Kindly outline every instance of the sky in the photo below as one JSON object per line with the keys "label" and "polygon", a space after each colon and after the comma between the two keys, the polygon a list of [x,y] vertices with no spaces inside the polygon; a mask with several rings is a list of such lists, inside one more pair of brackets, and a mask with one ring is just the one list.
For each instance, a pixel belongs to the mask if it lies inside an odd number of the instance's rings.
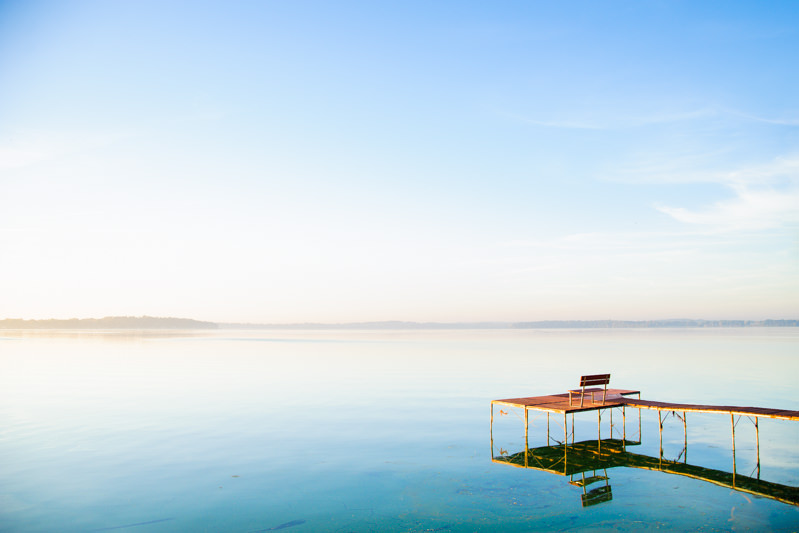
{"label": "sky", "polygon": [[799,318],[799,2],[672,1],[586,2],[113,1],[0,0],[0,318],[56,318],[117,316],[177,316],[222,322],[489,321],[700,318],[711,319]]}

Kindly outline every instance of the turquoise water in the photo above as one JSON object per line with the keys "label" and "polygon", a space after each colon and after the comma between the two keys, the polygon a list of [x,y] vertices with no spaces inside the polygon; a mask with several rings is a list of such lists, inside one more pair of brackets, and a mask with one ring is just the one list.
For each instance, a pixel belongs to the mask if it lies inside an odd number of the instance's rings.
{"label": "turquoise water", "polygon": [[[580,374],[611,372],[614,387],[640,389],[644,399],[799,409],[799,330],[791,328],[765,329],[645,330],[326,331],[220,331],[152,334],[0,331],[0,531],[236,531],[542,531],[663,529],[721,531],[799,529],[799,507],[689,477],[638,468],[616,467],[606,471],[613,498],[591,506],[582,506],[583,488],[568,483],[569,477],[492,462],[500,447],[510,455],[524,450],[524,426],[517,412],[495,417],[493,454],[490,431],[490,400],[562,392],[574,386]],[[765,480],[791,487],[799,487],[799,423],[760,419],[760,476]],[[689,414],[687,463],[730,473],[733,467],[729,416]],[[757,467],[754,425],[744,418],[736,428],[736,472],[749,476]],[[667,458],[684,460],[683,422],[671,417],[663,427],[663,454]],[[657,414],[644,410],[637,454],[659,456]],[[596,413],[576,416],[576,441],[596,439]],[[546,445],[546,418],[531,418],[530,447]]]}

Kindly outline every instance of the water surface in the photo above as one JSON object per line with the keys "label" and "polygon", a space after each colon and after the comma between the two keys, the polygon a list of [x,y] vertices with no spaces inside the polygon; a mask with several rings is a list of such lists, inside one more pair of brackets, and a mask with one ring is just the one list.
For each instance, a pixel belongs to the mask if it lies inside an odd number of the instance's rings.
{"label": "water surface", "polygon": [[[0,531],[424,531],[535,531],[675,529],[734,530],[796,530],[799,526],[799,507],[687,477],[635,468],[613,468],[607,471],[613,499],[584,508],[581,488],[568,483],[569,477],[492,462],[489,429],[490,400],[562,392],[574,386],[580,374],[612,372],[612,387],[640,389],[646,399],[798,409],[799,330],[792,328],[687,330],[288,331],[118,332],[1,332],[0,343]],[[790,487],[799,486],[799,423],[760,419],[760,477]],[[688,415],[688,462],[712,469],[733,471],[729,418],[722,415]],[[511,454],[524,450],[524,429],[517,412],[495,419],[494,444]],[[736,428],[736,470],[749,476],[757,467],[754,425],[743,418]],[[638,454],[660,455],[656,413],[643,411]],[[664,426],[663,455],[674,459],[685,452],[682,421],[671,419]],[[597,438],[597,415],[590,413],[576,417],[576,440]],[[546,419],[531,420],[531,446],[546,444]]]}

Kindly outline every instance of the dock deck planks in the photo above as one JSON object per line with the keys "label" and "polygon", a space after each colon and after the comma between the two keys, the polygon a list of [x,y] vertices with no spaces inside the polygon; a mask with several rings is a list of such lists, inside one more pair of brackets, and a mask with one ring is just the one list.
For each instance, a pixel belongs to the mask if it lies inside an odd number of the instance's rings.
{"label": "dock deck planks", "polygon": [[568,393],[532,397],[514,398],[497,400],[493,400],[491,404],[499,404],[528,409],[564,413],[582,412],[621,406],[623,397],[627,395],[631,395],[635,394],[640,396],[640,391],[624,389],[614,389],[608,388],[606,402],[586,400],[581,408],[578,402],[574,402],[571,406],[569,403],[569,397]]}
{"label": "dock deck planks", "polygon": [[741,406],[705,405],[662,402],[629,398],[624,398],[620,402],[631,407],[670,411],[696,412],[713,413],[726,413],[730,414],[790,420],[799,420],[799,411],[757,407]]}
{"label": "dock deck planks", "polygon": [[[564,414],[604,409],[625,406],[641,409],[650,409],[662,411],[681,411],[688,412],[721,413],[788,420],[799,420],[799,411],[771,408],[744,406],[713,405],[678,403],[644,400],[640,399],[640,391],[624,389],[612,389],[608,388],[606,401],[586,401],[582,408],[576,403],[569,405],[568,393],[529,397],[493,400],[491,405],[498,404],[527,409],[560,413]],[[632,395],[638,395],[639,398],[627,398]]]}
{"label": "dock deck planks", "polygon": [[[602,410],[611,409],[610,434],[613,442],[614,425],[612,419],[612,408],[622,407],[622,430],[621,453],[630,460],[623,465],[674,473],[707,481],[734,489],[775,499],[787,503],[799,505],[799,488],[780,485],[760,480],[760,445],[758,417],[795,421],[799,420],[799,411],[762,407],[676,403],[640,399],[640,390],[608,389],[606,402],[593,401],[593,397],[581,407],[578,403],[570,405],[568,393],[496,400],[491,401],[491,439],[492,461],[521,467],[547,470],[544,459],[550,459],[568,475],[568,468],[580,468],[579,454],[574,442],[574,415],[570,432],[566,414],[588,411],[597,411],[599,431],[596,452],[590,451],[588,455],[593,460],[600,456]],[[687,459],[681,464],[677,461],[668,461],[663,459],[663,424],[660,420],[662,411],[729,414],[731,421],[733,471],[729,473],[686,464]],[[494,457],[493,425],[494,421],[494,404],[524,409],[524,451],[508,457],[502,457],[502,449],[499,458]],[[735,415],[753,417],[757,455],[757,478],[742,476],[736,472]],[[658,410],[660,440],[660,457],[656,458],[627,454],[625,447],[627,443],[641,444],[641,409]],[[528,414],[529,410],[547,412],[546,429],[547,447],[528,448],[529,425]],[[625,407],[638,409],[638,442],[628,441],[626,434],[626,422]],[[550,416],[553,412],[563,415],[563,442],[550,438]],[[682,416],[685,439],[683,452],[687,452],[687,417]],[[591,464],[591,468],[617,466],[612,462]],[[614,453],[607,457],[618,459],[621,455]],[[558,446],[549,445],[553,439]],[[572,445],[568,444],[571,434]],[[637,398],[627,397],[637,394]],[[508,414],[500,410],[500,415]]]}

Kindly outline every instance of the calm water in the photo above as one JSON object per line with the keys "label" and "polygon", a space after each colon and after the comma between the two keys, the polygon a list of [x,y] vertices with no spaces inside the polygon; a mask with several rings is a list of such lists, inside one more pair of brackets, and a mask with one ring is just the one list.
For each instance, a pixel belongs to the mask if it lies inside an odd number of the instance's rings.
{"label": "calm water", "polygon": [[[548,331],[222,331],[172,334],[0,332],[0,531],[288,531],[544,531],[661,529],[719,531],[799,529],[799,507],[687,477],[637,468],[607,469],[613,499],[585,508],[581,502],[582,488],[568,484],[569,477],[492,462],[489,429],[490,400],[560,392],[576,385],[579,374],[612,372],[611,386],[640,389],[644,399],[799,409],[799,329],[763,329]],[[760,419],[761,478],[783,485],[799,487],[799,423]],[[733,467],[729,416],[688,414],[688,463],[730,473]],[[520,414],[512,411],[494,419],[494,454],[524,451],[524,429]],[[751,475],[757,465],[754,425],[744,418],[736,428],[736,467],[738,474]],[[637,454],[660,455],[656,413],[644,410]],[[664,427],[663,446],[665,458],[684,458],[683,422],[669,417]],[[576,440],[597,439],[596,413],[576,417]],[[546,419],[532,419],[530,446],[545,445]]]}

